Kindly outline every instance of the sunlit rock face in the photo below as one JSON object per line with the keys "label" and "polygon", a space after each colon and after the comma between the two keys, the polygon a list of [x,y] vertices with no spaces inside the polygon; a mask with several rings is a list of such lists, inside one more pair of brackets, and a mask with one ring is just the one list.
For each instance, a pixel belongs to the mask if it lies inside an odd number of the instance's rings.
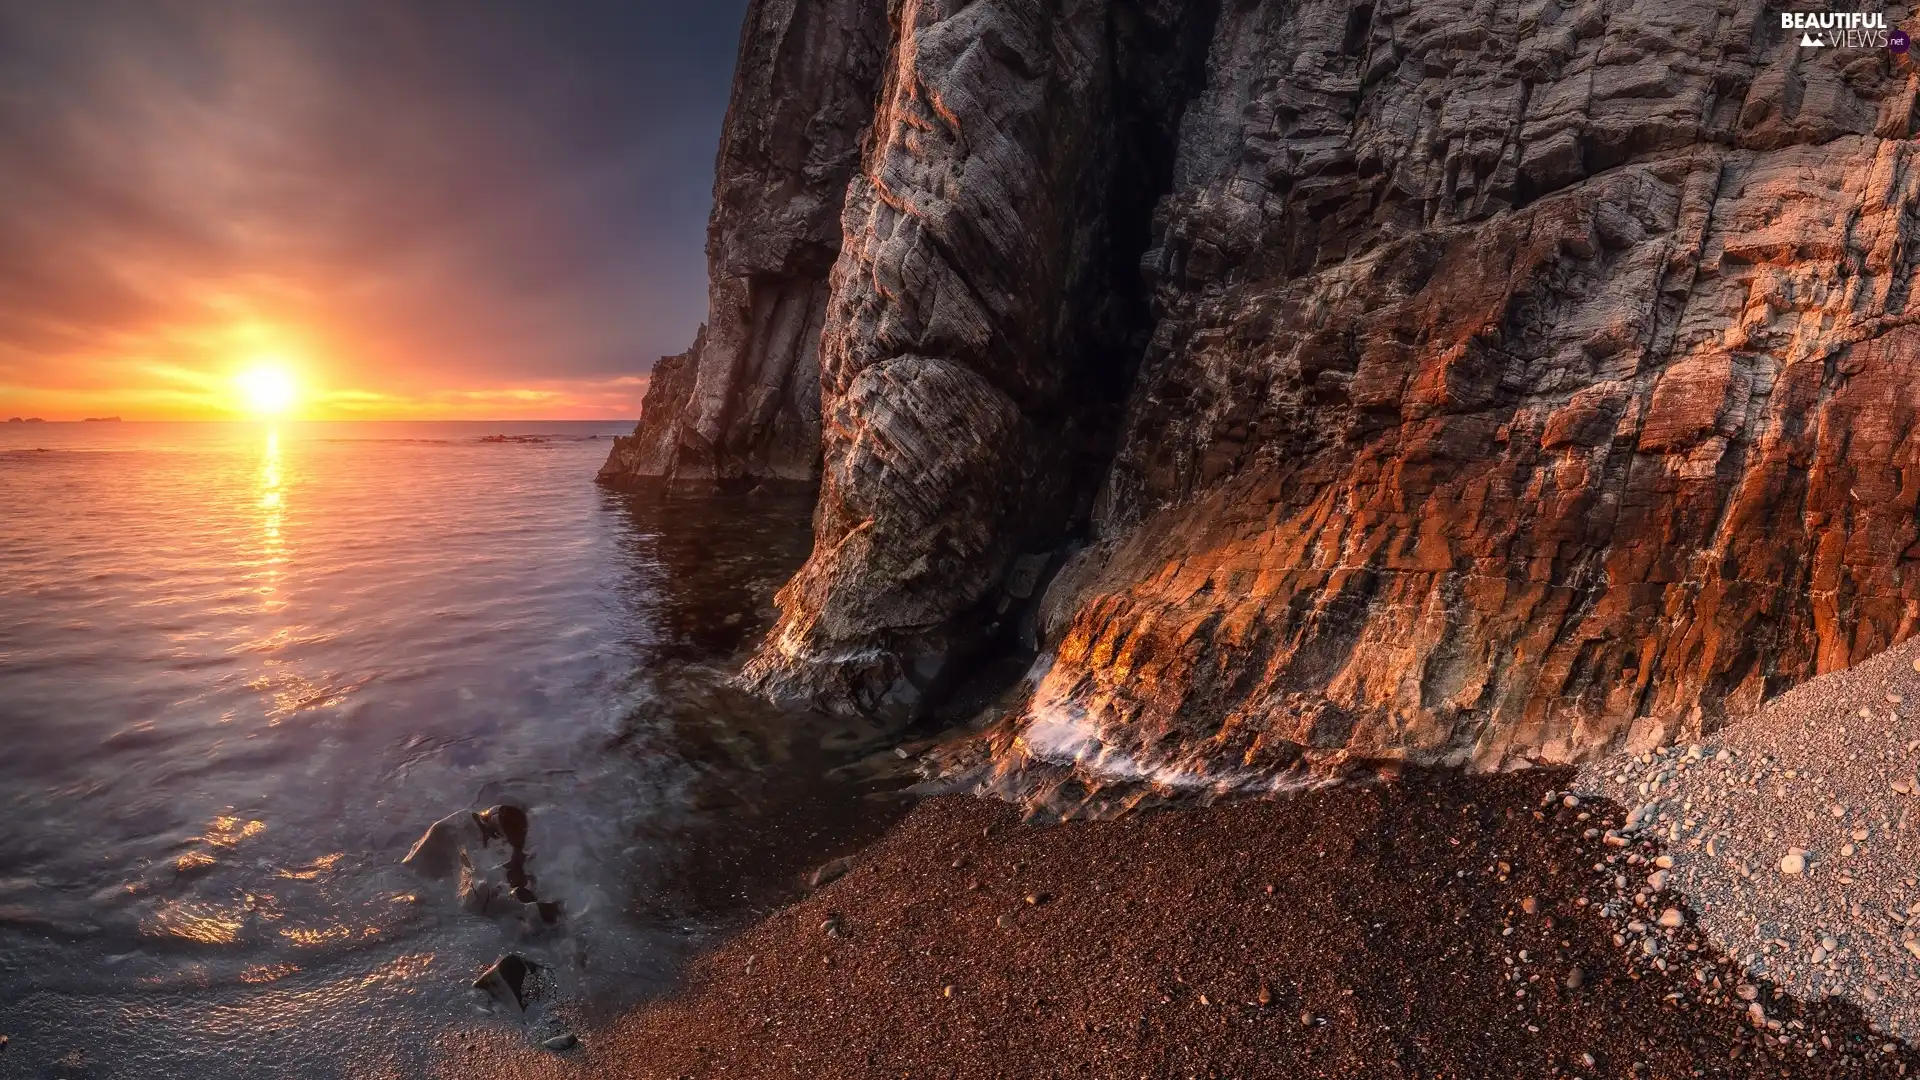
{"label": "sunlit rock face", "polygon": [[[1496,767],[1572,758],[1702,725],[1911,634],[1920,596],[1919,332],[1908,314],[1917,208],[1912,62],[1878,48],[1803,48],[1763,3],[1225,3],[908,1],[854,36],[879,56],[871,129],[845,187],[838,251],[818,320],[822,487],[814,556],[779,598],[783,616],[746,675],[761,692],[871,716],[913,715],[972,650],[1006,632],[1035,577],[1057,570],[1037,607],[1042,658],[1010,748],[1153,776],[1266,775],[1374,758]],[[686,387],[685,431],[759,399],[707,376],[714,330],[699,357],[655,385]]]}
{"label": "sunlit rock face", "polygon": [[1162,315],[1133,393],[1122,447],[1102,491],[1097,542],[1059,577],[1044,606],[1053,658],[1032,697],[1031,720],[1075,725],[1105,753],[1219,769],[1314,767],[1356,756],[1494,767],[1573,758],[1702,726],[1815,674],[1847,666],[1912,633],[1919,598],[1920,334],[1912,325],[1917,200],[1911,65],[1880,49],[1802,49],[1766,7],[1662,4],[1232,4],[1215,36],[1206,95],[1186,114],[1176,188],[1158,210],[1148,267]]}
{"label": "sunlit rock face", "polygon": [[701,481],[765,478],[813,480],[820,457],[820,379],[818,344],[827,298],[827,277],[840,247],[840,214],[848,180],[859,164],[859,142],[870,123],[887,31],[886,0],[753,0],[746,15],[736,75],[716,165],[715,204],[708,230],[709,308],[707,321],[689,352],[662,359],[653,371],[635,435],[618,440],[599,479],[623,486],[656,478]]}

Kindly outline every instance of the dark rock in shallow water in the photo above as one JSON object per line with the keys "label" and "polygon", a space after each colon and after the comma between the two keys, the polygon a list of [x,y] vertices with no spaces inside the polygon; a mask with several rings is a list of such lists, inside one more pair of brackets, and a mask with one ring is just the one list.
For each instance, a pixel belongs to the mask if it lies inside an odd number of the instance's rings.
{"label": "dark rock in shallow water", "polygon": [[528,1005],[538,998],[542,989],[541,976],[546,966],[512,952],[503,956],[473,981],[473,987],[486,993],[490,999],[513,1007],[516,1012],[523,1012]]}
{"label": "dark rock in shallow water", "polygon": [[402,863],[432,880],[441,880],[460,871],[467,848],[484,848],[486,837],[478,822],[478,816],[470,811],[461,811],[447,816],[433,823],[402,859]]}
{"label": "dark rock in shallow water", "polygon": [[[463,911],[484,916],[518,919],[528,935],[550,935],[559,925],[563,907],[558,901],[542,901],[535,887],[537,879],[526,869],[530,854],[527,849],[530,821],[524,808],[503,803],[480,811],[460,811],[434,823],[401,861],[430,879],[441,880],[457,872],[456,901]],[[496,842],[507,848],[507,859],[494,866],[478,861]]]}
{"label": "dark rock in shallow water", "polygon": [[473,866],[464,849],[461,853],[462,868],[456,892],[456,899],[461,909],[470,913],[483,915],[494,914],[504,910],[502,903],[502,895],[505,890],[503,883],[492,878],[488,873]]}
{"label": "dark rock in shallow water", "polygon": [[475,815],[475,820],[485,840],[504,839],[509,846],[517,850],[525,846],[528,829],[528,816],[522,808],[511,805],[495,805]]}

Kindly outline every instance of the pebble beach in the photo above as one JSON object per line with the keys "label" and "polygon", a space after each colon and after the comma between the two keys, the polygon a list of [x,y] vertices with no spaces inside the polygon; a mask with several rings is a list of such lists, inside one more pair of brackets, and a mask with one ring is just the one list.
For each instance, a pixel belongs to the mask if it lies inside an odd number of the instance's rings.
{"label": "pebble beach", "polygon": [[[1749,989],[1763,982],[1802,998],[1838,997],[1857,1007],[1886,1035],[1920,1036],[1920,841],[1914,818],[1916,762],[1920,762],[1920,643],[1909,642],[1851,669],[1803,684],[1704,741],[1604,760],[1582,770],[1576,798],[1602,798],[1631,808],[1621,828],[1603,834],[1610,853],[1594,868],[1612,892],[1604,908],[1643,951],[1660,951],[1659,918],[1670,909],[1698,922],[1708,941],[1739,964]],[[1765,1002],[1754,1001],[1754,1019],[1764,1023]]]}
{"label": "pebble beach", "polygon": [[[1652,847],[1614,845],[1629,810],[1568,793],[1573,771],[1540,769],[1498,776],[1411,773],[1395,784],[1327,789],[1289,798],[1038,827],[1004,804],[955,796],[924,801],[839,877],[741,933],[694,964],[679,992],[592,1031],[562,1054],[511,1037],[449,1051],[446,1077],[835,1078],[1211,1077],[1388,1078],[1896,1077],[1914,1075],[1920,1056],[1847,998],[1793,994],[1750,976],[1710,940],[1683,898],[1653,901],[1654,951],[1630,932],[1611,868]],[[1658,927],[1661,905],[1682,913],[1675,926]]]}

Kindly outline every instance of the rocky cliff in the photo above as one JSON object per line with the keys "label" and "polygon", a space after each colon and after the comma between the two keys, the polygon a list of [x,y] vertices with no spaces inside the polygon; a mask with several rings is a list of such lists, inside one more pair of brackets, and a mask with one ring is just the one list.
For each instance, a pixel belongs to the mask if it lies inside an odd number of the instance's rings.
{"label": "rocky cliff", "polygon": [[599,479],[624,487],[652,479],[707,481],[761,478],[812,480],[818,473],[820,428],[818,340],[827,299],[826,278],[840,247],[840,215],[846,187],[859,162],[859,142],[871,121],[876,82],[887,37],[885,0],[753,0],[745,18],[732,95],[723,126],[708,234],[709,314],[689,352],[661,359],[652,374],[635,435],[617,440]]}
{"label": "rocky cliff", "polygon": [[[1004,639],[1033,595],[1040,651],[1012,750],[1138,776],[1176,768],[1219,777],[1386,758],[1492,767],[1572,757],[1698,727],[1912,634],[1920,602],[1920,333],[1907,309],[1920,233],[1913,62],[1876,45],[1805,48],[1762,3],[1243,0],[1212,7],[1147,0],[898,0],[856,39],[880,43],[871,125],[849,183],[818,336],[823,468],[814,557],[781,595],[782,618],[746,675],[761,692],[879,718],[914,715],[974,653]],[[695,391],[666,421],[691,429],[757,398]]]}

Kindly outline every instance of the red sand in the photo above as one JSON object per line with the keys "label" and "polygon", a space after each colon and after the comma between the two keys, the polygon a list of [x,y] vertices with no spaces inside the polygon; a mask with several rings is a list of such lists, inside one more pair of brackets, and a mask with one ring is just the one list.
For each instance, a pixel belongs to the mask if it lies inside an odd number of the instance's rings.
{"label": "red sand", "polygon": [[[448,1076],[767,1077],[1486,1077],[1898,1076],[1920,1065],[1912,1052],[1887,1053],[1849,1006],[1762,998],[1796,1043],[1752,1030],[1725,968],[1691,935],[1666,974],[1630,963],[1598,913],[1576,901],[1605,895],[1592,866],[1607,850],[1580,833],[1619,819],[1576,822],[1570,809],[1535,817],[1543,792],[1567,785],[1567,773],[1539,771],[1501,777],[1415,776],[1391,787],[1320,792],[1291,800],[1152,814],[1116,822],[1027,827],[1008,806],[953,797],[922,804],[868,851],[848,876],[753,927],[696,964],[681,995],[639,1009],[568,1056],[501,1042],[449,1063]],[[1694,982],[1697,967],[1726,982],[1717,993]],[[1584,985],[1565,987],[1575,965]]]}

